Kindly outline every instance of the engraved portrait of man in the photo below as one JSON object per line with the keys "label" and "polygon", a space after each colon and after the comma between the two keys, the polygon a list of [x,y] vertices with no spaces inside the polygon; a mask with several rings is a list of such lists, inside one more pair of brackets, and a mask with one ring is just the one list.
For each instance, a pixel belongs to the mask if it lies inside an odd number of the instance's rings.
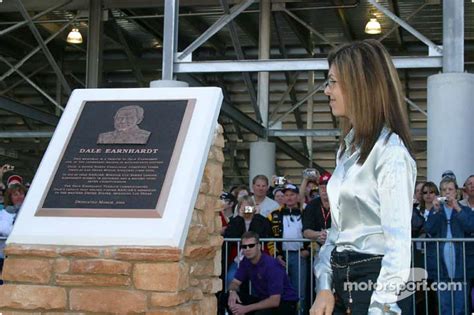
{"label": "engraved portrait of man", "polygon": [[152,132],[146,130],[140,129],[138,125],[141,123],[144,117],[144,109],[137,105],[131,105],[129,106],[125,106],[118,109],[114,116],[114,131],[100,133],[97,140],[97,144],[146,144]]}

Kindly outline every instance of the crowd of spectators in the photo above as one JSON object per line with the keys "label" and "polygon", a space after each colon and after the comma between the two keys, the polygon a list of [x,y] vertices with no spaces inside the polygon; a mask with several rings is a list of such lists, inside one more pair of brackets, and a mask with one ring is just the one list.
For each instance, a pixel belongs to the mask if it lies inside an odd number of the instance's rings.
{"label": "crowd of spectators", "polygon": [[[280,238],[284,240],[297,239],[290,242],[267,242],[261,250],[273,257],[286,269],[291,286],[299,293],[298,314],[307,314],[310,304],[310,297],[314,291],[310,286],[312,274],[311,269],[318,257],[319,248],[325,243],[328,229],[331,225],[331,211],[326,189],[326,185],[331,177],[330,173],[319,174],[314,169],[303,171],[303,177],[299,187],[274,175],[270,182],[264,175],[257,175],[252,182],[252,191],[244,186],[235,187],[222,194],[223,210],[221,214],[224,226],[221,234],[226,238],[240,238],[248,231],[255,232],[262,238]],[[440,313],[447,314],[453,309],[455,314],[464,314],[464,307],[469,311],[473,306],[474,295],[471,291],[474,283],[474,243],[448,241],[454,238],[474,238],[474,175],[469,176],[459,188],[453,171],[447,171],[442,174],[439,186],[432,182],[418,182],[414,193],[412,223],[412,238],[439,238],[440,242],[414,242],[413,247],[413,266],[427,270],[429,283],[457,281],[468,284],[462,289],[454,292],[449,289],[435,292],[417,292],[416,297],[416,313],[425,313],[426,304],[430,314]],[[238,269],[238,265],[246,255],[246,249],[239,249],[238,242],[228,242],[229,251],[222,254],[230,259],[223,267],[223,273],[227,274],[226,285],[231,284]]]}
{"label": "crowd of spectators", "polygon": [[[286,270],[287,276],[278,279],[284,282],[286,298],[297,292],[297,314],[307,314],[310,306],[310,297],[314,297],[314,291],[309,284],[314,283],[312,267],[318,259],[319,248],[325,243],[331,223],[331,211],[326,186],[332,174],[325,172],[321,174],[313,169],[308,169],[303,172],[302,180],[299,187],[280,176],[274,176],[270,181],[264,174],[253,177],[251,189],[244,185],[236,186],[221,195],[222,207],[220,214],[222,225],[221,233],[225,238],[240,239],[250,232],[246,239],[275,238],[289,241],[268,242],[258,249],[264,253],[268,264],[275,263],[267,257],[274,257],[275,261]],[[462,290],[442,290],[416,295],[417,312],[437,313],[438,306],[443,314],[449,314],[453,308],[455,314],[465,314],[465,308],[470,311],[474,302],[474,242],[449,241],[456,238],[465,238],[470,239],[474,237],[474,175],[470,175],[459,188],[455,174],[451,171],[447,171],[442,174],[439,186],[430,181],[417,183],[413,199],[412,238],[432,238],[441,240],[434,242],[415,241],[413,248],[413,266],[426,269],[428,274],[428,281],[440,283],[457,282],[464,283]],[[13,172],[14,168],[7,164],[0,167],[0,272],[3,265],[5,240],[10,234],[27,192],[22,177]],[[224,291],[230,288],[236,277],[245,278],[239,267],[241,262],[254,256],[256,248],[248,246],[242,249],[239,242],[230,242],[223,245],[222,260]],[[238,281],[239,290],[250,292],[245,283]],[[233,296],[232,301],[235,309],[236,296]],[[252,300],[259,309],[259,301]],[[272,299],[269,305],[276,301]],[[429,309],[425,311],[425,304]]]}

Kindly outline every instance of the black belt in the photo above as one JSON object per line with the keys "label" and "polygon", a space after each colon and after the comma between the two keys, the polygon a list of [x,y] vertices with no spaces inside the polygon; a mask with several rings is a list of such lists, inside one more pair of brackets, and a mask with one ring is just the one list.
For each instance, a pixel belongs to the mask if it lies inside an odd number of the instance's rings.
{"label": "black belt", "polygon": [[338,252],[334,249],[331,255],[331,266],[338,268],[346,268],[347,266],[351,266],[367,262],[378,260],[382,260],[383,255],[377,255],[360,253],[352,251],[346,251]]}

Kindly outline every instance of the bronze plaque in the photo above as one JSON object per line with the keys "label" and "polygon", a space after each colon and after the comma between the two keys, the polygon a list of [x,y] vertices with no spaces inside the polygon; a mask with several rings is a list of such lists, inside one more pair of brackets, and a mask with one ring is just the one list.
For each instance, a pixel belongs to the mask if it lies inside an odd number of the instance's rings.
{"label": "bronze plaque", "polygon": [[62,156],[38,210],[35,216],[116,217],[162,217],[166,201],[191,117],[194,109],[195,100],[159,100],[154,101],[90,101],[84,102],[72,133],[63,151]]}

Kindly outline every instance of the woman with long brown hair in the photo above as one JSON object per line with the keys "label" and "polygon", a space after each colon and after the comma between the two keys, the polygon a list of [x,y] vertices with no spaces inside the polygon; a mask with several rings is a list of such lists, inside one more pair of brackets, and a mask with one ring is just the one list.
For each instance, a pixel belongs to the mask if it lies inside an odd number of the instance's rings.
{"label": "woman with long brown hair", "polygon": [[[27,191],[26,187],[19,183],[15,183],[8,186],[4,196],[4,204],[5,208],[0,210],[0,237],[8,237],[13,229],[13,225],[15,221],[19,211],[22,205]],[[0,272],[3,266],[4,255],[3,250],[5,246],[5,240],[0,240]]]}
{"label": "woman with long brown hair", "polygon": [[320,252],[320,261],[315,267],[317,282],[317,297],[310,314],[374,314],[401,314],[401,309],[397,303],[399,290],[408,278],[410,265],[412,198],[416,177],[416,165],[411,152],[411,139],[403,93],[398,75],[388,52],[377,40],[366,40],[343,45],[329,54],[329,73],[325,94],[329,96],[332,114],[340,118],[342,133],[336,168],[327,186],[327,190],[331,208],[332,221],[327,240]]}

